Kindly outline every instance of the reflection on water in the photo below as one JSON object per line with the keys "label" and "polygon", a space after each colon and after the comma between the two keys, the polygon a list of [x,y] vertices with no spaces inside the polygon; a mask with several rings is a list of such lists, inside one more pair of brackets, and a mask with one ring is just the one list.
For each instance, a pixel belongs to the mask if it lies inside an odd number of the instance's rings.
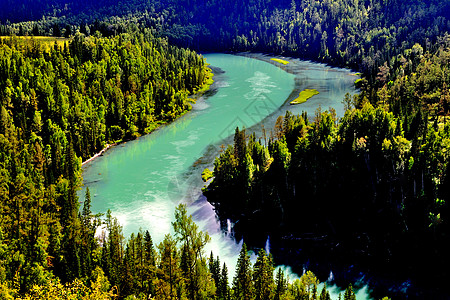
{"label": "reflection on water", "polygon": [[[208,231],[211,237],[206,253],[213,251],[228,267],[231,278],[233,275],[237,258],[243,241],[235,241],[232,235],[232,223],[228,222],[227,230],[222,231],[213,208],[200,193],[203,185],[200,174],[205,167],[211,168],[215,156],[219,153],[221,144],[231,141],[236,126],[260,130],[262,121],[266,128],[272,128],[278,114],[284,114],[287,109],[300,113],[305,109],[311,116],[320,104],[322,107],[335,106],[338,115],[343,115],[342,101],[345,93],[354,91],[352,83],[354,79],[347,70],[330,70],[327,66],[298,61],[292,63],[301,73],[297,75],[290,74],[268,63],[246,57],[221,54],[209,54],[204,56],[211,65],[221,68],[225,73],[217,72],[210,97],[200,97],[193,106],[193,110],[171,124],[163,126],[151,134],[115,147],[84,167],[84,183],[91,191],[93,212],[106,212],[109,208],[123,226],[123,232],[126,237],[142,228],[149,231],[155,243],[161,242],[166,234],[172,231],[171,225],[175,206],[181,202],[188,203],[188,211],[202,230]],[[292,89],[316,88],[321,93],[303,105],[291,106],[285,103]],[[260,247],[270,250],[270,238]],[[291,279],[295,276],[288,267],[284,267]],[[84,191],[79,191],[80,198],[84,197]]]}

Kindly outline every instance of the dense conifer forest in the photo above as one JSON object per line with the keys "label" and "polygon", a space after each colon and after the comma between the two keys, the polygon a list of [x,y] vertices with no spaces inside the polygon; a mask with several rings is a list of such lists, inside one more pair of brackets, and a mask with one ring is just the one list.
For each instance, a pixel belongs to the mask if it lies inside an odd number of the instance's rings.
{"label": "dense conifer forest", "polygon": [[[262,250],[252,265],[245,244],[241,251],[233,280],[229,282],[227,266],[211,253],[208,259],[204,250],[210,236],[200,231],[182,204],[175,210],[174,236],[168,234],[159,245],[154,245],[148,231],[144,229],[127,237],[123,236],[121,226],[110,211],[97,215],[92,214],[89,191],[81,204],[76,193],[82,183],[81,163],[109,144],[136,138],[181,115],[190,109],[188,96],[207,84],[210,74],[204,59],[194,51],[250,51],[281,54],[357,69],[364,76],[356,82],[361,94],[344,99],[347,109],[344,118],[337,119],[332,109],[323,108],[313,116],[288,114],[279,117],[276,126],[263,138],[243,129],[236,129],[234,145],[227,146],[215,161],[212,181],[204,191],[222,219],[240,220],[236,234],[261,235],[301,235],[305,233],[326,236],[330,244],[342,243],[341,249],[348,258],[371,261],[382,266],[388,264],[428,285],[442,285],[449,277],[449,156],[450,134],[449,113],[450,1],[389,0],[265,1],[205,1],[193,0],[129,1],[7,0],[0,4],[0,90],[0,299],[98,299],[135,297],[144,299],[331,299],[326,287],[322,287],[310,270],[291,283],[281,270],[274,271],[274,258]],[[343,295],[343,299],[356,299],[350,284]],[[101,236],[96,235],[97,227],[107,228]],[[42,36],[67,38],[43,40]]]}
{"label": "dense conifer forest", "polygon": [[[399,268],[418,274],[422,271],[433,269],[435,264],[448,263],[448,204],[448,165],[449,125],[446,119],[448,111],[449,90],[445,87],[449,75],[433,79],[430,73],[447,74],[450,49],[441,48],[436,55],[429,54],[422,58],[414,73],[400,75],[387,87],[380,88],[372,102],[363,93],[347,101],[350,107],[342,119],[337,120],[333,111],[318,111],[311,122],[306,115],[296,116],[289,113],[279,117],[267,140],[237,128],[233,146],[229,146],[215,161],[212,182],[204,192],[214,205],[220,215],[241,221],[234,228],[246,236],[259,235],[265,238],[269,232],[271,237],[293,234],[312,233],[317,236],[329,238],[329,244],[341,244],[347,255],[355,259],[351,249],[365,256],[370,255],[390,264],[400,263]],[[434,270],[433,279],[447,278],[447,270]],[[423,265],[419,262],[411,264],[415,257],[428,257],[427,263]],[[433,88],[424,90],[420,87],[429,85],[429,80],[433,80]],[[417,246],[417,239],[425,243]]]}

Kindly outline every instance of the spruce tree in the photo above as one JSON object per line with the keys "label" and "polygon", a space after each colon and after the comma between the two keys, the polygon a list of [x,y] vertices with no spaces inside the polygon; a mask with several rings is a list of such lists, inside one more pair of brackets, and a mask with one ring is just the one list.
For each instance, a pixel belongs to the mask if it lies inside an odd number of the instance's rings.
{"label": "spruce tree", "polygon": [[253,269],[253,278],[255,293],[255,299],[258,300],[271,299],[272,297],[274,287],[273,272],[274,269],[271,257],[262,249],[260,249],[256,262]]}
{"label": "spruce tree", "polygon": [[226,264],[224,263],[223,265],[218,288],[217,293],[218,298],[224,300],[228,300],[230,299],[230,295],[228,283],[228,270]]}
{"label": "spruce tree", "polygon": [[276,300],[280,300],[286,291],[287,287],[287,281],[285,278],[284,273],[281,268],[279,268],[276,275],[275,286],[275,294],[274,299]]}
{"label": "spruce tree", "polygon": [[187,283],[187,288],[189,292],[189,297],[194,300],[199,299],[201,294],[205,292],[207,278],[202,277],[201,274],[205,274],[207,270],[206,260],[202,257],[205,245],[209,242],[210,238],[208,234],[200,231],[192,219],[192,217],[187,215],[186,205],[180,204],[175,211],[175,222],[172,223],[177,241],[182,242],[182,267]]}
{"label": "spruce tree", "polygon": [[209,270],[213,279],[215,283],[216,288],[220,287],[219,286],[220,278],[220,261],[218,256],[217,259],[214,259],[213,252],[211,251],[209,262]]}
{"label": "spruce tree", "polygon": [[356,296],[353,290],[353,288],[351,284],[349,284],[349,285],[346,289],[344,293],[344,300],[356,300]]}
{"label": "spruce tree", "polygon": [[319,299],[320,300],[331,300],[331,298],[329,292],[328,292],[326,284],[324,284],[324,285],[321,292]]}
{"label": "spruce tree", "polygon": [[156,255],[151,236],[147,229],[144,236],[144,274],[143,283],[144,291],[147,295],[154,294],[155,292],[153,283],[154,275],[156,271]]}
{"label": "spruce tree", "polygon": [[245,243],[244,243],[241,249],[236,268],[235,276],[233,280],[233,291],[234,299],[240,299],[247,300],[252,299],[254,294],[254,290],[252,278],[252,268],[249,254],[247,252],[247,247]]}

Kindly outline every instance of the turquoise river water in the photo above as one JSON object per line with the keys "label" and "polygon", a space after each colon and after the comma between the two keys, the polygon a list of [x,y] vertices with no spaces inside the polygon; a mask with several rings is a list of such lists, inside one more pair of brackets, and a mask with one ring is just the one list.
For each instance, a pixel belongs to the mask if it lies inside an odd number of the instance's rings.
{"label": "turquoise river water", "polygon": [[[141,228],[149,231],[155,243],[161,242],[165,234],[172,232],[171,223],[174,218],[174,209],[179,202],[187,203],[188,211],[203,230],[208,231],[212,239],[207,249],[207,253],[212,250],[215,255],[219,255],[222,262],[226,262],[231,273],[233,273],[242,241],[235,241],[232,235],[232,225],[230,221],[227,230],[221,230],[213,208],[200,193],[204,184],[201,180],[200,174],[205,167],[211,168],[214,158],[218,153],[221,145],[230,142],[236,126],[248,128],[260,133],[262,125],[267,129],[272,128],[277,117],[288,109],[296,114],[306,110],[311,117],[319,105],[324,109],[334,107],[339,117],[344,113],[342,101],[346,92],[355,93],[353,83],[356,78],[348,70],[331,68],[325,65],[295,60],[290,61],[295,74],[288,73],[273,63],[261,60],[264,56],[254,58],[225,54],[206,54],[205,57],[216,73],[215,82],[209,95],[199,98],[191,111],[172,123],[136,140],[121,144],[107,151],[103,156],[99,157],[83,166],[84,187],[79,193],[82,202],[85,187],[89,187],[92,198],[92,212],[105,212],[109,209],[123,227],[124,236],[127,237]],[[321,93],[302,105],[291,106],[287,101],[293,90],[297,91],[305,88],[315,88]],[[357,299],[367,299],[367,290],[361,289]],[[269,238],[264,247],[270,251]]]}

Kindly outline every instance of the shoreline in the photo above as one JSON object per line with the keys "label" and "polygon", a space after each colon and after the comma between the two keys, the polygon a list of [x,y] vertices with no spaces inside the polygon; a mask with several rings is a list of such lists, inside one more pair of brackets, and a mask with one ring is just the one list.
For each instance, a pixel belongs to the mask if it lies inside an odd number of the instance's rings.
{"label": "shoreline", "polygon": [[103,155],[106,151],[112,147],[117,145],[119,143],[115,143],[111,144],[107,144],[105,148],[104,148],[100,151],[88,159],[83,162],[82,163],[81,165],[82,167],[86,164],[92,161],[96,158]]}
{"label": "shoreline", "polygon": [[[213,76],[215,75],[211,68],[209,68],[209,64],[206,66],[208,70],[206,76],[206,82],[200,86],[195,91],[192,95],[188,96],[186,100],[189,101],[189,99],[196,101],[197,97],[201,97],[203,95],[207,92],[211,90],[211,87],[214,82]],[[113,147],[123,143],[125,143],[135,139],[129,139],[127,140],[122,140],[118,142],[115,142],[111,144],[106,144],[106,146],[100,151],[81,163],[81,167],[82,167],[91,162],[100,156],[101,156],[107,151]],[[163,122],[157,125],[154,129],[147,133],[142,135],[143,136],[150,134],[157,130],[163,125],[169,124],[174,121],[187,114],[192,109],[192,105],[191,108],[184,111],[173,120],[169,122]],[[137,137],[138,138],[141,136]]]}

